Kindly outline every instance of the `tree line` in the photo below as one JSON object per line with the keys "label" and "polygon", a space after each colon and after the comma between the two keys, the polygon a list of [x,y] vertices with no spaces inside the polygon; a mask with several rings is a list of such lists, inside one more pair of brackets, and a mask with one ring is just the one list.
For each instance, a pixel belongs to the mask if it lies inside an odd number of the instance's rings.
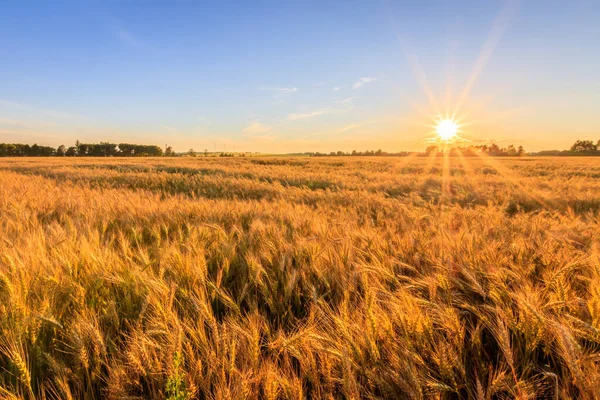
{"label": "tree line", "polygon": [[576,140],[569,150],[550,150],[542,151],[535,153],[535,155],[544,156],[600,156],[600,139],[595,143],[591,140]]}
{"label": "tree line", "polygon": [[534,156],[600,156],[600,140],[594,143],[592,140],[578,140],[567,150],[549,150],[531,153],[526,152],[523,146],[516,146],[512,144],[505,147],[501,147],[494,143],[487,145],[474,145],[462,147],[458,146],[447,149],[442,149],[436,145],[428,146],[424,152],[406,152],[406,151],[391,153],[380,150],[354,151],[349,152],[339,151],[333,151],[328,153],[312,152],[302,153],[300,154],[318,157],[321,156],[407,156],[414,153],[418,156],[439,156],[448,155],[452,157],[457,156],[474,156],[483,154],[494,157],[519,156],[529,155]]}
{"label": "tree line", "polygon": [[522,145],[517,147],[511,144],[506,147],[501,147],[493,142],[491,145],[475,145],[463,147],[454,147],[447,150],[441,150],[436,146],[430,146],[425,150],[425,155],[430,155],[437,152],[439,156],[447,153],[451,156],[475,156],[478,154],[484,154],[489,156],[500,157],[512,156],[512,157],[525,155],[526,152]]}
{"label": "tree line", "polygon": [[337,151],[333,151],[329,153],[313,152],[300,153],[300,154],[307,155],[315,157],[332,156],[407,156],[412,153],[404,151],[393,153],[386,152],[379,149],[378,150],[374,150],[358,151],[354,150],[351,152]]}
{"label": "tree line", "polygon": [[0,157],[5,156],[17,157],[36,156],[80,157],[109,157],[113,156],[138,157],[174,156],[176,154],[169,145],[164,151],[161,147],[153,145],[144,145],[124,143],[114,144],[116,143],[103,142],[90,144],[77,141],[74,146],[67,147],[63,145],[56,147],[23,144],[5,143],[0,143]]}
{"label": "tree line", "polygon": [[[63,145],[57,147],[12,143],[0,143],[0,157],[56,156],[61,157],[113,157],[117,156],[126,157],[138,157],[177,156],[171,146],[167,146],[164,151],[161,147],[154,145],[144,145],[125,143],[116,144],[107,142],[93,143],[81,143],[77,141],[74,146],[67,147]],[[441,149],[437,146],[433,145],[426,148],[425,152],[416,153],[420,156],[442,155],[447,154],[451,156],[474,156],[480,154],[485,154],[491,156],[522,156],[526,154],[538,156],[571,156],[575,155],[588,156],[600,156],[600,139],[596,142],[589,140],[577,140],[569,150],[550,150],[527,154],[522,145],[517,147],[511,144],[506,147],[501,147],[497,144],[460,147],[455,147],[448,149]],[[406,151],[396,152],[387,152],[379,149],[374,150],[343,152],[345,151],[334,151],[327,153],[315,152],[297,153],[316,157],[329,156],[407,156],[415,153]],[[235,153],[221,153],[221,157],[232,157]],[[186,154],[196,156],[194,150],[190,149]]]}
{"label": "tree line", "polygon": [[[494,143],[490,145],[483,145],[463,147],[455,147],[448,149],[441,149],[437,146],[433,145],[426,148],[425,152],[417,152],[417,156],[442,156],[446,154],[453,156],[474,156],[478,154],[486,154],[492,156],[521,156],[526,154],[525,149],[521,146],[515,147],[513,144],[503,148]],[[315,157],[324,156],[407,156],[416,153],[407,151],[395,152],[386,152],[380,149],[376,150],[358,151],[347,152],[341,151],[326,153],[314,152],[316,153],[303,153]]]}

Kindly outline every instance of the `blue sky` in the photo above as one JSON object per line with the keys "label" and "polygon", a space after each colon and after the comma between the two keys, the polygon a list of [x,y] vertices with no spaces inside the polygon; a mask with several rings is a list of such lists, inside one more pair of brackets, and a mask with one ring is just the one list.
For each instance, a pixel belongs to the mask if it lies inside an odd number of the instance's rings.
{"label": "blue sky", "polygon": [[575,138],[600,139],[600,23],[600,2],[594,1],[332,1],[181,2],[129,1],[8,1],[0,4],[0,141],[58,145],[81,141],[132,141],[155,144],[169,143],[179,150],[219,149],[276,152],[350,150],[355,149],[420,150],[428,144],[435,114],[460,107],[458,116],[464,124],[462,136],[473,143],[491,141],[519,143],[530,149],[567,147]]}

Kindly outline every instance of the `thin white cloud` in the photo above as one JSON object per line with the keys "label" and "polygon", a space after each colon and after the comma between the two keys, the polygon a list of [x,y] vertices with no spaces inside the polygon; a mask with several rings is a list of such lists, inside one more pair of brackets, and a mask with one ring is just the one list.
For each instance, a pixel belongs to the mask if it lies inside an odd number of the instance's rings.
{"label": "thin white cloud", "polygon": [[333,91],[337,91],[336,92],[340,90],[342,88],[338,86],[339,87],[335,87],[334,86]]}
{"label": "thin white cloud", "polygon": [[2,117],[0,117],[0,125],[11,126],[20,126],[22,125],[22,121],[15,120],[10,118]]}
{"label": "thin white cloud", "polygon": [[252,136],[264,134],[271,132],[272,128],[273,127],[264,125],[258,121],[254,121],[244,128],[243,131],[246,135]]}
{"label": "thin white cloud", "polygon": [[360,125],[355,124],[351,124],[344,127],[339,130],[340,133],[346,132],[353,129],[357,128]]}
{"label": "thin white cloud", "polygon": [[256,120],[248,124],[243,130],[244,135],[249,139],[253,141],[270,142],[274,141],[277,137],[271,133],[273,127],[262,124],[260,121]]}
{"label": "thin white cloud", "polygon": [[345,126],[339,129],[336,133],[343,133],[359,129],[358,133],[365,135],[363,134],[367,134],[371,131],[366,131],[363,129],[369,125],[371,125],[377,123],[377,120],[366,120],[362,121],[359,121]]}
{"label": "thin white cloud", "polygon": [[293,113],[288,115],[287,119],[291,121],[303,120],[326,115],[342,115],[348,113],[353,108],[351,104],[347,104],[345,107],[331,108],[325,108],[305,113]]}
{"label": "thin white cloud", "polygon": [[251,137],[251,139],[255,141],[266,142],[273,142],[278,137],[272,134],[266,134],[264,135],[256,135]]}
{"label": "thin white cloud", "polygon": [[351,102],[359,96],[353,96],[342,100],[341,102],[342,104],[346,104]]}
{"label": "thin white cloud", "polygon": [[289,100],[295,93],[300,90],[296,87],[262,87],[258,90],[269,92],[271,95],[275,105],[279,105],[286,104]]}
{"label": "thin white cloud", "polygon": [[118,41],[127,46],[130,47],[150,52],[151,53],[158,53],[158,50],[135,35],[130,31],[118,23],[108,26],[113,35]]}
{"label": "thin white cloud", "polygon": [[278,94],[290,94],[295,93],[299,90],[298,89],[297,87],[264,87],[260,88],[260,90],[265,91],[274,92]]}
{"label": "thin white cloud", "polygon": [[[10,130],[6,130],[0,129],[0,138],[7,138],[0,140],[0,142],[22,142],[25,137],[30,138],[26,141],[30,143],[35,143],[49,145],[55,142],[63,141],[65,137],[64,133],[59,134],[47,133],[49,132],[40,133],[36,131]],[[52,141],[48,141],[48,139],[55,139]]]}
{"label": "thin white cloud", "polygon": [[305,113],[289,114],[288,119],[292,121],[311,118],[323,115],[329,112],[326,111],[328,110],[317,110],[319,111],[308,112],[310,113]]}
{"label": "thin white cloud", "polygon": [[0,99],[0,112],[9,114],[14,113],[27,113],[27,115],[36,114],[45,117],[57,119],[86,119],[85,117],[73,114],[55,110],[41,108],[32,106],[25,104],[18,103],[6,100]]}
{"label": "thin white cloud", "polygon": [[376,81],[377,79],[373,77],[363,77],[361,78],[353,84],[353,89],[357,89],[366,84]]}
{"label": "thin white cloud", "polygon": [[59,124],[55,122],[51,121],[27,120],[16,119],[4,117],[0,117],[0,126],[4,126],[11,127],[17,129],[37,129],[50,128],[58,126]]}
{"label": "thin white cloud", "polygon": [[210,125],[210,121],[204,116],[199,116],[198,118],[201,124],[201,127],[208,127]]}
{"label": "thin white cloud", "polygon": [[132,33],[124,28],[120,27],[115,27],[114,26],[113,31],[115,35],[122,43],[135,47],[140,47],[141,43]]}

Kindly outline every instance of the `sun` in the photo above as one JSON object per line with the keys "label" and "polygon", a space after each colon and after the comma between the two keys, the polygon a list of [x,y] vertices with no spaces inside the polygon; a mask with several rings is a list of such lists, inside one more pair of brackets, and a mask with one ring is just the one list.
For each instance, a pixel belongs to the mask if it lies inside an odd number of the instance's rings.
{"label": "sun", "polygon": [[449,141],[456,137],[458,130],[458,124],[451,119],[440,119],[436,127],[436,132],[439,138],[443,141]]}

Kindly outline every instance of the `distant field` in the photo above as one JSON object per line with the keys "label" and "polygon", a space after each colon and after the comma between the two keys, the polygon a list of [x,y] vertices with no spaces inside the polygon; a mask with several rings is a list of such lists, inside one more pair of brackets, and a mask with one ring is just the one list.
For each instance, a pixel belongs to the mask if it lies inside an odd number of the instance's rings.
{"label": "distant field", "polygon": [[303,157],[199,158],[112,158],[0,158],[0,398],[170,398],[265,399],[336,398],[595,398],[600,389],[600,158],[546,158]]}

